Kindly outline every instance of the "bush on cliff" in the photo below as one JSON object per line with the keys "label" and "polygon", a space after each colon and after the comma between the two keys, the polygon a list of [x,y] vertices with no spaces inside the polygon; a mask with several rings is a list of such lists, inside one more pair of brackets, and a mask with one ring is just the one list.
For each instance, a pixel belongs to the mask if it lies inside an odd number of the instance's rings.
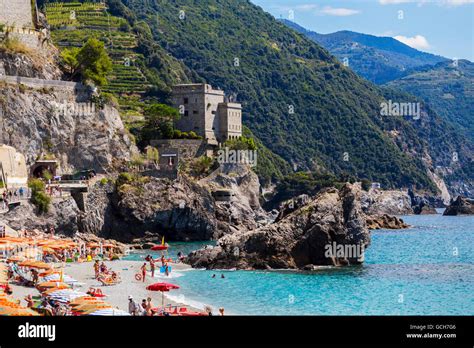
{"label": "bush on cliff", "polygon": [[29,181],[28,185],[31,190],[31,202],[37,207],[39,214],[47,213],[49,210],[51,199],[45,192],[45,185],[43,181],[39,179],[33,179]]}
{"label": "bush on cliff", "polygon": [[104,43],[94,38],[90,38],[81,49],[77,48],[66,49],[62,51],[61,56],[65,67],[70,75],[71,79],[73,79],[79,76],[84,80],[93,82],[99,86],[103,86],[107,84],[107,75],[112,69],[112,62],[104,46]]}

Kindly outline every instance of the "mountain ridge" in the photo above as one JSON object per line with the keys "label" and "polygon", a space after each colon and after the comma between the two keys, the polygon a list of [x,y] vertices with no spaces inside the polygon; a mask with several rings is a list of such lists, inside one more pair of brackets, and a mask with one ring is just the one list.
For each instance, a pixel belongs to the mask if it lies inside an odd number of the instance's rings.
{"label": "mountain ridge", "polygon": [[349,66],[360,75],[372,82],[380,84],[405,76],[413,69],[437,64],[437,63],[449,61],[447,58],[429,53],[423,52],[413,48],[391,37],[384,37],[366,34],[345,30],[327,34],[321,34],[307,29],[291,21],[284,19],[279,19],[279,21],[305,35],[312,40],[320,44],[341,60],[348,59]]}

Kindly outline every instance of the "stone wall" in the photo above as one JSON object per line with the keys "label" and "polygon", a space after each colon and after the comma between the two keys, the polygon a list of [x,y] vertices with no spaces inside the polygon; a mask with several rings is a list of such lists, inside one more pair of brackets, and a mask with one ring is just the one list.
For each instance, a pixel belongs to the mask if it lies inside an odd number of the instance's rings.
{"label": "stone wall", "polygon": [[206,154],[207,145],[202,140],[182,139],[170,139],[168,140],[151,140],[151,146],[156,147],[158,151],[171,148],[175,148],[178,149],[180,158],[187,159],[199,157]]}
{"label": "stone wall", "polygon": [[8,25],[17,27],[22,28],[24,27],[31,28],[33,27],[32,17],[32,13],[31,0],[0,0],[0,22]]}

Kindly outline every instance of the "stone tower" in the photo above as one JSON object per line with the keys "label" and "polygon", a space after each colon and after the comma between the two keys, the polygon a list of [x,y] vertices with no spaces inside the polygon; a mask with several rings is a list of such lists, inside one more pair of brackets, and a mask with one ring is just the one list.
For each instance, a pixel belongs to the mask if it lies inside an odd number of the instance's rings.
{"label": "stone tower", "polygon": [[0,0],[0,23],[19,28],[23,28],[24,27],[29,28],[33,27],[32,13],[32,9],[31,0]]}
{"label": "stone tower", "polygon": [[208,144],[213,145],[224,142],[229,139],[238,139],[242,134],[242,109],[241,104],[226,102],[224,91],[212,88],[212,86],[207,84],[182,84],[173,86],[172,97],[173,106],[181,111],[181,117],[176,123],[176,127],[181,130],[187,132],[192,131],[206,140]]}

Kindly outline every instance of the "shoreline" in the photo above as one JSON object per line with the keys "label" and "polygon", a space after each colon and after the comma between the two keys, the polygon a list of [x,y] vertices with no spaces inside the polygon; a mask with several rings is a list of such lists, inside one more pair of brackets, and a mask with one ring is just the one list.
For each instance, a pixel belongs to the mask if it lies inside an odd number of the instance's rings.
{"label": "shoreline", "polygon": [[[154,278],[151,278],[151,272],[147,270],[147,275],[144,282],[135,280],[135,274],[140,271],[141,261],[133,261],[117,260],[115,261],[105,261],[106,266],[114,271],[119,272],[122,281],[118,284],[111,286],[102,286],[94,277],[93,262],[73,263],[67,263],[64,269],[64,274],[76,279],[79,283],[75,283],[73,288],[78,291],[87,292],[90,287],[98,288],[107,296],[104,300],[113,306],[128,312],[128,297],[130,294],[137,303],[141,303],[141,300],[151,296],[153,307],[161,307],[162,297],[162,292],[146,290],[146,286],[154,283],[163,282],[172,282],[173,277],[160,276],[158,267]],[[165,306],[184,306],[193,311],[204,311],[204,308],[200,308],[196,305],[191,305],[184,301],[180,301],[180,295],[174,297],[172,290],[169,295],[165,291],[164,295],[165,301]],[[34,297],[40,294],[37,289],[14,284],[10,284],[13,291],[13,297],[20,300],[22,304],[25,304],[24,297],[31,293]],[[190,265],[171,263],[173,272],[190,269]]]}

